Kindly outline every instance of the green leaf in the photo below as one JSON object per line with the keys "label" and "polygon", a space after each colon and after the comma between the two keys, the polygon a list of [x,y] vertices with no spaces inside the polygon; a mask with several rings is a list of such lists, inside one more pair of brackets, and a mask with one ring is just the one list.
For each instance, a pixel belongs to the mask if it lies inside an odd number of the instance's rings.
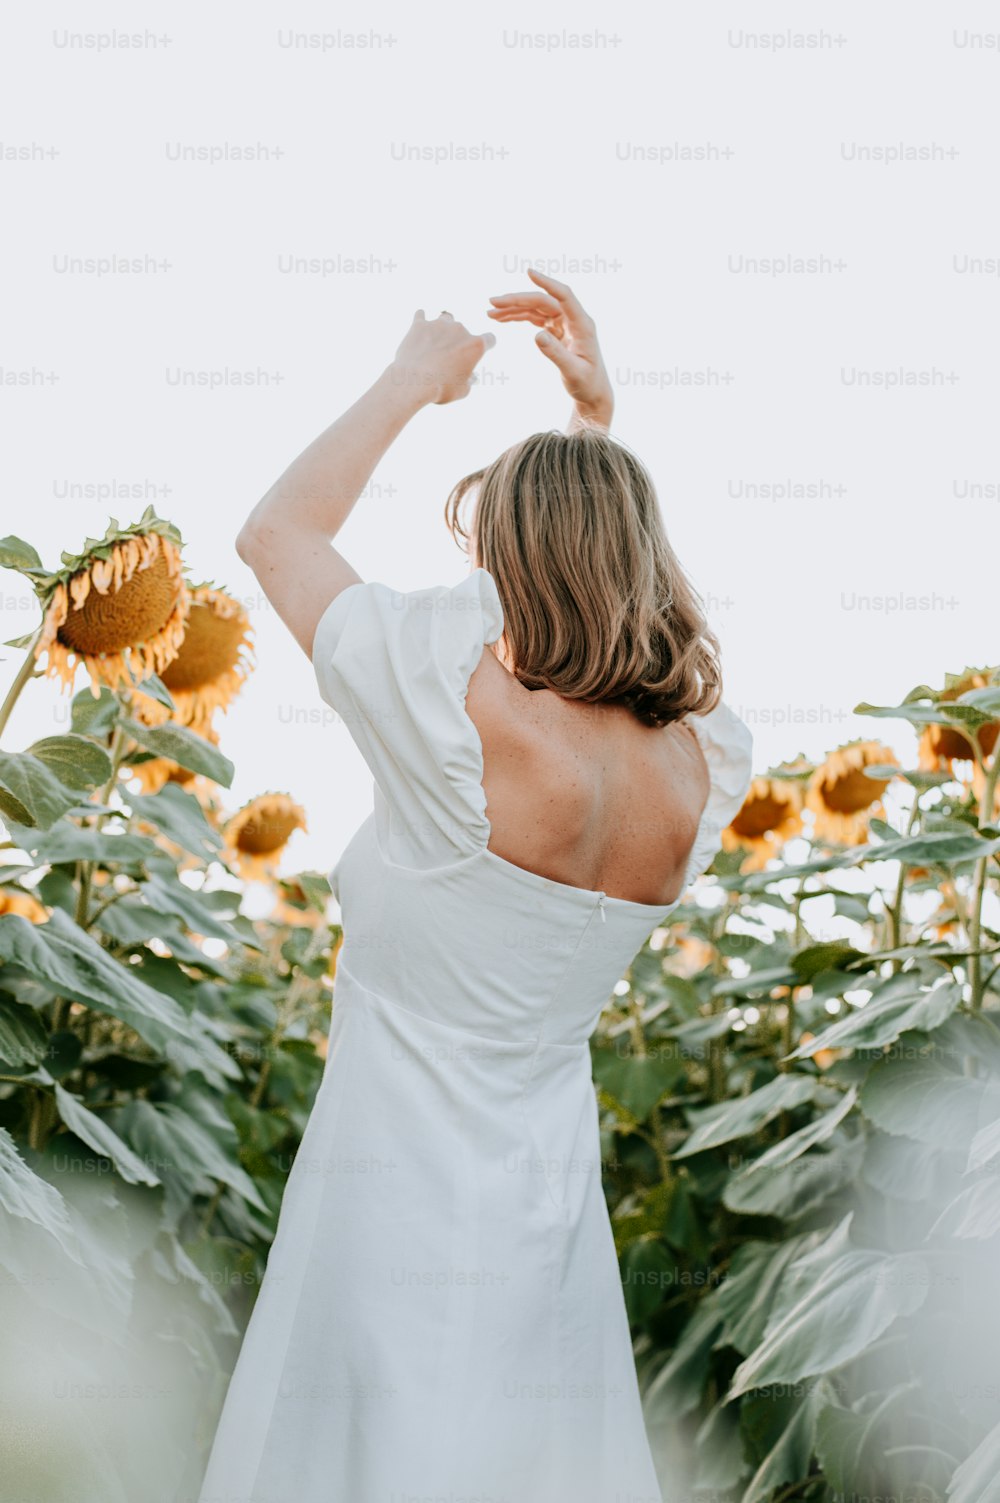
{"label": "green leaf", "polygon": [[804,982],[809,982],[817,974],[833,968],[845,968],[854,961],[866,958],[863,953],[844,941],[835,941],[813,944],[791,955],[790,963],[798,978]]}
{"label": "green leaf", "polygon": [[0,567],[17,570],[34,569],[43,570],[42,561],[34,548],[28,543],[12,534],[0,540]]}
{"label": "green leaf", "polygon": [[51,1033],[48,1040],[46,1055],[46,1070],[55,1079],[62,1079],[78,1067],[82,1056],[82,1044],[78,1035],[68,1028]]}
{"label": "green leaf", "polygon": [[[855,706],[853,713],[878,718],[903,719],[914,725],[923,726],[930,724],[949,724],[950,722],[944,711],[944,706],[936,703],[924,704],[915,701],[892,707],[876,706],[863,702]],[[925,697],[929,697],[934,691],[925,690]]]}
{"label": "green leaf", "polygon": [[27,1220],[41,1227],[55,1239],[66,1256],[79,1265],[82,1261],[65,1201],[58,1191],[30,1169],[22,1159],[10,1134],[0,1126],[0,1205],[9,1215]]}
{"label": "green leaf", "polygon": [[166,1181],[174,1181],[195,1193],[208,1193],[213,1181],[222,1181],[255,1208],[266,1213],[268,1209],[253,1182],[240,1165],[232,1160],[208,1130],[178,1107],[169,1103],[153,1103],[141,1099],[131,1102],[115,1114],[115,1126],[131,1146]]}
{"label": "green leaf", "polygon": [[986,1240],[995,1237],[1000,1230],[1000,1187],[994,1174],[987,1177],[964,1189],[946,1208],[931,1229],[932,1233],[963,1239]]}
{"label": "green leaf", "polygon": [[143,983],[134,969],[117,964],[91,936],[56,909],[46,924],[37,927],[16,914],[0,916],[0,960],[22,967],[29,976],[42,976],[58,994],[125,1022],[152,1046],[162,1050],[177,1044],[188,1050],[194,1043],[200,1054],[229,1076],[235,1068],[226,1054],[193,1025],[192,1021],[174,1001]]}
{"label": "green leaf", "polygon": [[864,1153],[864,1141],[857,1137],[830,1151],[812,1152],[785,1164],[758,1169],[756,1164],[732,1180],[723,1195],[723,1204],[733,1212],[797,1220],[840,1190],[858,1174]]}
{"label": "green leaf", "polygon": [[88,789],[107,783],[112,774],[112,761],[106,750],[89,737],[77,733],[45,738],[34,743],[27,749],[30,754],[44,763],[63,784],[74,789]]}
{"label": "green leaf", "polygon": [[730,1031],[732,1025],[727,1010],[703,1017],[695,1017],[665,1030],[666,1034],[679,1042],[683,1048],[689,1049],[721,1036]]}
{"label": "green leaf", "polygon": [[71,712],[71,729],[72,733],[96,737],[109,735],[117,723],[121,708],[118,700],[109,688],[103,686],[96,697],[89,689],[77,693],[73,698]]}
{"label": "green leaf", "polygon": [[948,1489],[949,1503],[1000,1503],[1000,1424],[997,1424],[986,1436],[977,1448],[957,1469],[951,1479]]}
{"label": "green leaf", "polygon": [[684,1058],[661,1050],[645,1056],[621,1053],[614,1049],[594,1049],[593,1054],[593,1073],[598,1085],[636,1121],[643,1122],[656,1105],[672,1088],[685,1071]]}
{"label": "green leaf", "polygon": [[695,1444],[698,1463],[693,1490],[695,1497],[707,1494],[709,1498],[721,1499],[738,1485],[747,1472],[747,1464],[744,1458],[737,1406],[729,1404],[724,1397],[711,1410],[696,1434]]}
{"label": "green leaf", "polygon": [[233,764],[210,743],[186,727],[174,724],[149,727],[129,718],[123,718],[122,725],[127,734],[139,745],[157,756],[169,758],[184,768],[207,777],[226,788],[230,788],[234,771]]}
{"label": "green leaf", "polygon": [[722,1322],[721,1314],[711,1295],[701,1300],[694,1313],[687,1322],[669,1358],[648,1387],[644,1404],[647,1420],[653,1426],[659,1413],[671,1421],[689,1413],[700,1404],[712,1357],[712,1353]]}
{"label": "green leaf", "polygon": [[26,753],[0,753],[0,786],[29,814],[29,820],[18,820],[46,829],[78,803],[78,793],[65,786],[42,761]]}
{"label": "green leaf", "polygon": [[822,1405],[828,1400],[829,1392],[826,1385],[818,1383],[812,1387],[795,1408],[785,1428],[760,1465],[743,1494],[740,1503],[769,1503],[778,1494],[776,1490],[787,1484],[796,1482],[808,1475],[814,1447],[817,1417]]}
{"label": "green leaf", "polygon": [[[162,877],[152,873],[143,886],[143,893],[153,907],[160,911],[177,916],[195,933],[222,939],[229,945],[251,943],[243,935],[237,936],[230,925],[217,919],[211,909],[207,895],[193,890],[177,880]],[[261,948],[260,943],[254,943],[252,947]]]}
{"label": "green leaf", "polygon": [[853,1085],[834,1108],[778,1142],[751,1163],[743,1172],[743,1176],[749,1176],[760,1170],[777,1168],[792,1162],[809,1149],[829,1139],[839,1125],[849,1114],[857,1102],[857,1089]]}
{"label": "green leaf", "polygon": [[988,1124],[976,1133],[969,1150],[967,1173],[971,1173],[984,1168],[1000,1155],[1000,1119]]}
{"label": "green leaf", "polygon": [[752,1135],[783,1111],[792,1110],[813,1098],[816,1086],[813,1077],[787,1072],[778,1075],[770,1082],[749,1095],[696,1111],[692,1109],[689,1114],[695,1121],[695,1128],[688,1140],[673,1156],[679,1158],[722,1145],[735,1139]]}
{"label": "green leaf", "polygon": [[756,996],[762,992],[769,992],[777,986],[798,984],[799,976],[787,965],[769,967],[751,972],[742,977],[729,977],[716,983],[712,988],[712,997],[727,997],[731,996],[750,997]]}
{"label": "green leaf", "polygon": [[116,833],[62,822],[34,841],[31,848],[38,862],[53,865],[88,861],[103,865],[116,865],[128,868],[134,872],[143,870],[146,862],[160,854],[155,842],[146,837],[129,833]]}
{"label": "green leaf", "polygon": [[862,1088],[860,1099],[861,1108],[867,1118],[886,1133],[913,1139],[940,1149],[967,1150],[978,1130],[980,1107],[986,1087],[983,1080],[957,1073],[935,1055],[914,1059],[889,1057],[872,1068]]}
{"label": "green leaf", "polygon": [[964,833],[949,831],[934,831],[873,844],[861,848],[858,858],[861,862],[877,860],[899,860],[908,865],[922,866],[935,865],[948,866],[981,859],[1000,850],[1000,838],[989,839],[971,829]]}
{"label": "green leaf", "polygon": [[621,1282],[630,1324],[642,1325],[662,1304],[676,1274],[676,1259],[661,1239],[653,1237],[644,1237],[628,1243],[620,1259]]}
{"label": "green leaf", "polygon": [[825,1269],[798,1304],[769,1328],[760,1347],[737,1368],[731,1387],[731,1397],[774,1383],[790,1383],[835,1370],[867,1350],[898,1317],[913,1314],[926,1300],[931,1280],[925,1261],[913,1253],[891,1254],[866,1250],[850,1250]]}
{"label": "green leaf", "polygon": [[197,798],[175,783],[168,782],[154,795],[128,794],[128,801],[134,816],[152,824],[171,840],[201,860],[205,860],[221,848],[223,838],[209,823]]}
{"label": "green leaf", "polygon": [[928,990],[920,990],[911,975],[902,973],[887,980],[863,1007],[851,1008],[846,1015],[800,1046],[787,1058],[794,1059],[810,1057],[824,1049],[867,1049],[881,1047],[898,1039],[902,1033],[912,1030],[933,1031],[959,1007],[962,997],[961,986],[949,981]]}
{"label": "green leaf", "polygon": [[0,1060],[16,1068],[29,1067],[38,1064],[45,1056],[47,1048],[47,1035],[34,1010],[6,996],[0,998]]}
{"label": "green leaf", "polygon": [[172,713],[175,707],[174,702],[163,680],[156,673],[151,673],[147,678],[143,680],[136,686],[137,691],[152,699],[163,706]]}
{"label": "green leaf", "polygon": [[110,1159],[124,1180],[132,1184],[158,1185],[161,1181],[101,1117],[89,1110],[76,1095],[69,1092],[56,1082],[55,1095],[61,1119],[74,1134],[101,1156]]}
{"label": "green leaf", "polygon": [[8,824],[12,821],[17,825],[31,827],[33,822],[30,811],[6,789],[0,784],[0,814]]}
{"label": "green leaf", "polygon": [[717,1302],[726,1322],[717,1344],[731,1346],[743,1356],[748,1355],[760,1342],[767,1324],[776,1292],[789,1263],[803,1251],[803,1238],[793,1236],[781,1243],[749,1242],[737,1247],[732,1259],[729,1276],[718,1288]]}

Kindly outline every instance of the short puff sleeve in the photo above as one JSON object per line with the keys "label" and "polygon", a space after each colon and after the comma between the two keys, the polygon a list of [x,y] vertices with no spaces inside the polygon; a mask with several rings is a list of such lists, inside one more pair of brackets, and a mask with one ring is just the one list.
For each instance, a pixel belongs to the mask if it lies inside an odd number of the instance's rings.
{"label": "short puff sleeve", "polygon": [[460,584],[402,592],[378,582],[357,583],[342,590],[326,609],[315,631],[312,660],[322,698],[339,714],[369,766],[376,784],[375,812],[379,837],[386,857],[402,865],[425,866],[460,859],[486,845],[490,831],[482,782],[482,747],[478,732],[464,708],[468,684],[486,645],[498,640],[504,629],[503,613],[495,583],[488,571],[476,567]]}
{"label": "short puff sleeve", "polygon": [[752,781],[753,738],[749,729],[741,718],[725,703],[720,702],[713,710],[702,716],[691,715],[686,722],[695,732],[706,760],[710,779],[710,791],[688,862],[685,886],[690,885],[710,864],[720,848],[722,831],[729,825],[742,806]]}

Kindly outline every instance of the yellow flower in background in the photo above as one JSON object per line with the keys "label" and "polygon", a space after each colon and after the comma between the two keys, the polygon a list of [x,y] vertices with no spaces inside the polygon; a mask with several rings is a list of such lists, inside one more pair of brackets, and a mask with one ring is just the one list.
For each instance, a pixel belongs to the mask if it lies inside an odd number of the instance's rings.
{"label": "yellow flower in background", "polygon": [[296,877],[277,879],[278,900],[271,916],[272,922],[315,928],[325,925],[327,921],[325,915],[311,902],[300,880]]}
{"label": "yellow flower in background", "polygon": [[298,829],[307,830],[305,810],[284,793],[269,792],[255,797],[227,821],[224,831],[224,839],[227,852],[241,874],[250,879],[262,879],[275,873],[283,853],[292,835]]}
{"label": "yellow flower in background", "polygon": [[36,924],[43,924],[48,920],[49,910],[31,894],[23,890],[9,887],[0,887],[0,915],[13,914],[23,917]]}
{"label": "yellow flower in background", "polygon": [[[950,768],[952,761],[974,761],[974,752],[967,738],[957,727],[933,724],[924,727],[919,739],[918,766],[925,770],[937,771],[943,762]],[[953,702],[970,690],[987,687],[995,683],[997,669],[986,668],[981,670],[967,669],[960,675],[946,675],[945,687],[939,695],[939,702]],[[981,726],[977,738],[983,756],[990,756],[995,748],[1000,730],[1000,723]]]}
{"label": "yellow flower in background", "polygon": [[673,953],[669,956],[668,965],[670,973],[686,978],[699,974],[711,965],[716,956],[714,947],[697,936],[682,936],[677,939]]}
{"label": "yellow flower in background", "polygon": [[190,588],[190,607],[178,652],[160,675],[173,700],[174,710],[172,717],[165,706],[146,695],[137,695],[134,702],[135,714],[145,723],[154,725],[171,718],[200,730],[208,724],[217,709],[226,710],[252,670],[252,634],[247,613],[242,604],[224,591],[207,584]]}
{"label": "yellow flower in background", "polygon": [[763,868],[769,859],[777,855],[785,842],[801,832],[804,794],[801,779],[762,776],[754,779],[742,807],[722,836],[723,849],[730,851],[747,851],[746,867],[751,870]]}
{"label": "yellow flower in background", "polygon": [[808,785],[805,801],[815,818],[814,831],[818,839],[834,844],[855,845],[865,843],[870,818],[882,813],[881,798],[891,779],[873,779],[864,772],[865,767],[880,765],[899,766],[894,753],[880,742],[857,741],[834,750],[815,771]]}
{"label": "yellow flower in background", "polygon": [[103,684],[111,688],[130,687],[153,672],[161,674],[176,655],[183,637],[189,602],[188,590],[182,576],[179,535],[172,526],[148,512],[140,523],[123,530],[112,520],[104,539],[88,539],[81,555],[62,554],[62,570],[39,576],[35,584],[43,605],[43,626],[34,650],[36,659],[47,653],[46,673],[58,677],[64,686],[71,685],[80,662],[85,666],[95,697]]}

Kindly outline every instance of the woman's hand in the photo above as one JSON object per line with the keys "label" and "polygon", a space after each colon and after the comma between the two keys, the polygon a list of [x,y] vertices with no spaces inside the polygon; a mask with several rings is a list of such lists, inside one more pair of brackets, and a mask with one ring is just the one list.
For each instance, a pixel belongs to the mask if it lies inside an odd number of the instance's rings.
{"label": "woman's hand", "polygon": [[486,351],[496,343],[493,333],[474,335],[446,311],[434,320],[426,320],[423,310],[417,310],[410,328],[400,345],[389,369],[393,382],[413,388],[415,396],[424,402],[442,404],[461,399],[468,395],[474,380],[474,369]]}
{"label": "woman's hand", "polygon": [[569,287],[529,267],[528,274],[541,290],[490,297],[493,306],[487,315],[501,323],[523,321],[535,324],[539,329],[534,342],[559,369],[565,388],[575,403],[575,414],[581,421],[605,427],[610,425],[614,407],[614,396],[597,339],[595,324]]}

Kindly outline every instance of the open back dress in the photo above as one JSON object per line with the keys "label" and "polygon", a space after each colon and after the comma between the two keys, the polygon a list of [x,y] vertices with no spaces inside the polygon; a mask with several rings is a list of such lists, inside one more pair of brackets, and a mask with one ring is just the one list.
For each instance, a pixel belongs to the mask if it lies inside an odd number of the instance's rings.
{"label": "open back dress", "polygon": [[[321,693],[340,716],[375,776],[374,807],[330,873],[346,935],[337,966],[328,1053],[318,1094],[287,1183],[275,1239],[216,1432],[199,1503],[661,1503],[644,1425],[622,1288],[602,1186],[598,1115],[587,1042],[613,989],[648,936],[676,905],[645,904],[546,879],[490,851],[481,739],[464,706],[468,684],[485,648],[503,634],[503,613],[493,577],[478,567],[457,585],[401,593],[377,582],[355,583],[335,597],[318,623],[312,656]],[[685,888],[709,864],[750,783],[750,734],[736,714],[722,705],[691,721],[706,757],[712,785],[687,865]]]}

